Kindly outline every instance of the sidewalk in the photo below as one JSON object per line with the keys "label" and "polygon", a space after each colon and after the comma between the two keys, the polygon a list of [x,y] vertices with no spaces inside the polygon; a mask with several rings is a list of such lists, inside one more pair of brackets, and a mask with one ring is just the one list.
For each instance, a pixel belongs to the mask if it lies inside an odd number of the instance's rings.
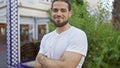
{"label": "sidewalk", "polygon": [[7,68],[7,54],[6,49],[6,45],[0,45],[0,68]]}

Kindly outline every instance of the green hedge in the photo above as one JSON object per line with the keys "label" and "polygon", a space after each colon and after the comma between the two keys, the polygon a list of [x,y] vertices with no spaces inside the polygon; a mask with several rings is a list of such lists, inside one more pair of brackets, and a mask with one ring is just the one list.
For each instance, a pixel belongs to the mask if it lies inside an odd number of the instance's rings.
{"label": "green hedge", "polygon": [[85,31],[87,35],[88,39],[89,46],[88,49],[88,54],[86,58],[85,62],[83,66],[85,68],[120,68],[120,31],[113,31],[111,22],[109,21],[104,21],[104,20],[103,16],[106,11],[107,13],[107,11],[100,9],[100,14],[97,18],[93,16],[90,16],[88,12],[86,10],[86,6],[88,5],[83,5],[78,7],[74,2],[73,4],[73,10],[77,10],[75,11],[73,11],[73,16],[70,21],[71,21],[71,24]]}

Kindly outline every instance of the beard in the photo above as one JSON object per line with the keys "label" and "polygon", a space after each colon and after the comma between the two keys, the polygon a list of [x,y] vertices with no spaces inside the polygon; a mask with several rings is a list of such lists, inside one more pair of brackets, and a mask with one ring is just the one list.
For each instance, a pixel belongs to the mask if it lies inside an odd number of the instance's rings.
{"label": "beard", "polygon": [[52,19],[50,19],[56,27],[62,27],[68,23],[68,20],[62,22],[58,21],[56,22]]}

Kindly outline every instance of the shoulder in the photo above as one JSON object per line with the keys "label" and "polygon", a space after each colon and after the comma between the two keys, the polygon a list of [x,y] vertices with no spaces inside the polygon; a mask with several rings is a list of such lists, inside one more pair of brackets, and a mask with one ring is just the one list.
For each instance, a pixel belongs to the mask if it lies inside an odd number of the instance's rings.
{"label": "shoulder", "polygon": [[71,34],[71,35],[75,37],[79,37],[86,36],[86,33],[82,30],[78,28],[74,27],[72,27]]}
{"label": "shoulder", "polygon": [[70,51],[82,54],[82,55],[86,56],[88,44],[87,39],[87,37],[84,31],[75,27],[72,27],[71,32],[69,36],[69,45],[66,51]]}

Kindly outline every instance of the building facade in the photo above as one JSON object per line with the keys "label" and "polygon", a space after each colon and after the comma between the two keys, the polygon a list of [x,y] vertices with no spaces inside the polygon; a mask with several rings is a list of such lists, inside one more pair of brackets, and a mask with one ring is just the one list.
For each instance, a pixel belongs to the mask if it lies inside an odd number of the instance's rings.
{"label": "building facade", "polygon": [[[44,34],[49,32],[49,25],[48,27],[49,20],[49,16],[48,12],[50,8],[51,4],[50,6],[52,0],[19,0],[18,3],[18,11],[19,23],[18,21],[20,28],[20,41],[21,45],[25,43],[26,42],[30,42],[34,40],[40,41],[42,37]],[[7,11],[6,12],[7,5],[6,7],[7,3],[7,0],[0,0],[0,45],[2,45],[6,44],[6,33],[7,29],[6,31],[7,25],[6,19],[7,13],[6,15]]]}

